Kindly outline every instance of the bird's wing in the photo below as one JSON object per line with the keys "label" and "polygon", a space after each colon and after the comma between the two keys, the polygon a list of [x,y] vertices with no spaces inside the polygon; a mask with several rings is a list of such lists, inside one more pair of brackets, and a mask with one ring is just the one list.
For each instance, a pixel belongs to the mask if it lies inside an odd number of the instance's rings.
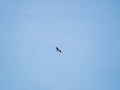
{"label": "bird's wing", "polygon": [[58,51],[61,53],[62,51],[59,49]]}

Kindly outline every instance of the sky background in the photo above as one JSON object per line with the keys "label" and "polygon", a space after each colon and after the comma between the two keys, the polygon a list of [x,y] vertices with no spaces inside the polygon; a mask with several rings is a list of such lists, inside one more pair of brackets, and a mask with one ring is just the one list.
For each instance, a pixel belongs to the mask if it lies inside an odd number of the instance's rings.
{"label": "sky background", "polygon": [[[0,90],[120,90],[120,0],[0,0]],[[55,47],[57,46],[63,51],[61,53],[56,52]]]}

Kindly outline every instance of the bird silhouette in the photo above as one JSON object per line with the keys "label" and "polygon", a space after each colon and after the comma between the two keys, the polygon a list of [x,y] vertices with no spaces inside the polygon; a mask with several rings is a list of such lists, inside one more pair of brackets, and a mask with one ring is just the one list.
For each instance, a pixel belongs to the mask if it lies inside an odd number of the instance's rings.
{"label": "bird silhouette", "polygon": [[63,52],[57,47],[56,46],[56,51],[57,51],[61,53]]}

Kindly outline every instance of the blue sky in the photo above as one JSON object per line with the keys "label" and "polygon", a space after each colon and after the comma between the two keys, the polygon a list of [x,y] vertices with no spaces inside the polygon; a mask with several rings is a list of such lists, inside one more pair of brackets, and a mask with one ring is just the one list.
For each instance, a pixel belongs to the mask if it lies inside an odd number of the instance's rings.
{"label": "blue sky", "polygon": [[[18,0],[0,0],[0,43],[1,41],[0,48],[0,90],[120,90],[120,55],[120,1],[118,0]],[[64,53],[59,53],[54,50],[57,45]]]}

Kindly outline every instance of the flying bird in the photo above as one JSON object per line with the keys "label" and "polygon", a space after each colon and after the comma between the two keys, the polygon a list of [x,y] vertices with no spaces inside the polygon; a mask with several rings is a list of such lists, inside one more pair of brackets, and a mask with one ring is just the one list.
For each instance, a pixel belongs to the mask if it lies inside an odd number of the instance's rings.
{"label": "flying bird", "polygon": [[56,46],[56,51],[57,51],[61,53],[63,52],[57,47]]}

